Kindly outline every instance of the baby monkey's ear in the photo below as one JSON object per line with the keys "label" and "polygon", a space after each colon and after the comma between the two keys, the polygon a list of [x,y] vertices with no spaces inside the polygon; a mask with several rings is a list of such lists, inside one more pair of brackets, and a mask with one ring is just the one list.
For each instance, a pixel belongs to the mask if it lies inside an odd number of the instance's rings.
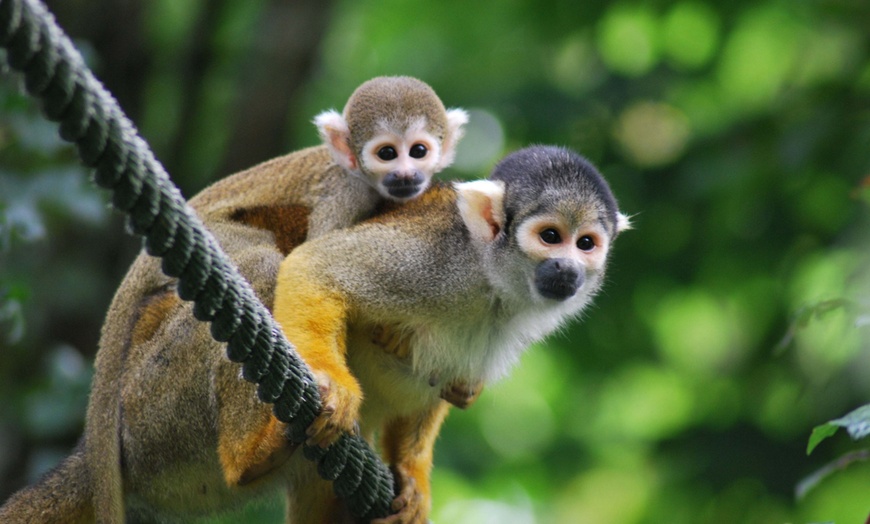
{"label": "baby monkey's ear", "polygon": [[493,241],[503,228],[505,220],[504,213],[504,183],[500,181],[484,180],[478,180],[469,182],[458,182],[453,184],[458,194],[457,205],[462,218],[473,239],[487,243]]}
{"label": "baby monkey's ear", "polygon": [[444,169],[452,164],[455,158],[457,145],[464,134],[464,125],[469,121],[469,114],[464,110],[459,108],[455,108],[446,111],[447,123],[447,127],[442,145],[441,157],[437,168],[439,171]]}
{"label": "baby monkey's ear", "polygon": [[350,146],[350,134],[348,125],[344,117],[334,110],[327,110],[317,115],[313,121],[317,128],[323,143],[327,146],[331,153],[335,162],[344,169],[352,171],[358,169],[358,161]]}

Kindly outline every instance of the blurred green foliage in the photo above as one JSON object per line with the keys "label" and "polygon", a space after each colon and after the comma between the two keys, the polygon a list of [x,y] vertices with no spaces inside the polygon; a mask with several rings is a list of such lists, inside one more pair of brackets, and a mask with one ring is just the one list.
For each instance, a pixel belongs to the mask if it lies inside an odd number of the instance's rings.
{"label": "blurred green foliage", "polygon": [[[316,44],[308,61],[292,70],[303,84],[283,106],[290,92],[245,99],[259,67],[284,67],[268,59],[274,46],[290,44],[264,38],[270,17],[293,3],[279,0],[244,2],[154,0],[134,3],[140,16],[112,20],[133,43],[109,39],[87,2],[50,3],[72,27],[89,60],[129,111],[187,195],[221,176],[245,134],[260,140],[277,133],[283,152],[317,142],[310,118],[325,107],[341,108],[354,86],[378,74],[410,74],[430,82],[448,106],[469,108],[472,119],[450,177],[481,177],[502,154],[529,143],[556,143],[579,150],[601,168],[636,227],[617,240],[605,290],[582,320],[529,352],[510,379],[488,388],[472,410],[451,414],[436,448],[433,521],[447,523],[711,523],[862,522],[870,512],[870,464],[859,461],[820,480],[798,500],[794,492],[800,481],[844,456],[861,456],[861,444],[836,434],[805,455],[811,429],[867,403],[870,394],[870,4],[857,0],[714,2],[458,1],[343,0],[330,7],[322,34],[301,23],[288,26],[291,36]],[[0,379],[0,471],[4,495],[28,481],[71,447],[80,429],[101,316],[136,247],[74,160],[10,77],[0,85]],[[278,105],[280,129],[237,126],[238,116],[270,101]],[[138,56],[148,56],[132,86],[111,75]],[[280,508],[252,510],[248,522],[280,521]]]}

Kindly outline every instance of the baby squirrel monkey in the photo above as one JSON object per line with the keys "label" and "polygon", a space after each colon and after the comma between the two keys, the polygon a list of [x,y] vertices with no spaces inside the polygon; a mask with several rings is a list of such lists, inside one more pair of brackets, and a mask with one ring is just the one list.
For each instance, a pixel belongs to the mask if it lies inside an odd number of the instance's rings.
{"label": "baby squirrel monkey", "polygon": [[275,242],[285,253],[300,242],[286,238],[287,230],[296,235],[306,231],[309,239],[335,229],[346,227],[371,215],[382,199],[404,202],[421,194],[428,186],[432,177],[452,163],[468,116],[463,109],[446,109],[431,87],[419,80],[409,77],[378,77],[364,83],[354,91],[341,114],[333,110],[323,112],[313,119],[324,144],[280,157],[218,182],[192,199],[191,204],[209,226],[214,221],[243,223],[275,233]]}
{"label": "baby squirrel monkey", "polygon": [[[360,428],[366,440],[380,439],[380,449],[396,475],[399,492],[393,503],[394,515],[378,522],[422,523],[428,518],[433,445],[449,406],[440,398],[439,389],[450,383],[478,384],[505,376],[525,348],[579,314],[602,285],[608,253],[615,236],[629,225],[601,175],[579,155],[557,147],[531,147],[511,154],[498,164],[489,180],[435,186],[419,199],[345,230],[307,242],[289,254],[281,266],[275,293],[274,316],[319,381],[324,409],[308,430],[309,444],[327,446],[336,441],[341,432]],[[337,506],[329,482],[316,478],[315,465],[293,456],[290,469],[295,482],[289,491],[291,522],[333,522],[329,513]],[[369,333],[378,324],[390,324],[408,340],[408,358],[395,358],[371,343]]]}
{"label": "baby squirrel monkey", "polygon": [[[250,483],[278,465],[293,449],[278,431],[269,431],[271,408],[256,401],[254,386],[239,378],[239,367],[226,361],[224,346],[211,339],[208,326],[194,320],[191,304],[182,302],[175,291],[175,280],[162,275],[159,261],[143,253],[136,259],[115,296],[103,327],[84,435],[73,454],[37,484],[17,493],[0,510],[0,522],[92,522],[153,521],[164,513],[185,520],[194,515],[211,513],[214,507],[236,507],[265,490],[264,482],[238,497],[238,483]],[[348,226],[371,215],[384,200],[404,202],[421,194],[429,186],[432,176],[452,163],[468,115],[461,109],[447,109],[426,83],[410,77],[379,77],[358,86],[341,113],[326,111],[314,119],[324,144],[279,157],[215,183],[189,201],[266,305],[271,305],[278,267],[285,255],[302,242]]]}

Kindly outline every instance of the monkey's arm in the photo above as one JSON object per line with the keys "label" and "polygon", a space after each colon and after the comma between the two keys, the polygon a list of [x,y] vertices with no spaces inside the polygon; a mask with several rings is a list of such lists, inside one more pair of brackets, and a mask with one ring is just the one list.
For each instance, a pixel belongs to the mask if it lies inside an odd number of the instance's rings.
{"label": "monkey's arm", "polygon": [[383,451],[393,470],[399,491],[392,505],[393,515],[384,519],[375,520],[372,524],[416,523],[425,522],[431,508],[431,491],[429,479],[432,467],[434,444],[449,408],[446,402],[437,402],[430,409],[414,415],[393,419],[386,424],[382,440]]}
{"label": "monkey's arm", "polygon": [[357,423],[362,396],[360,385],[350,372],[346,359],[346,325],[348,313],[348,304],[338,292],[329,288],[323,281],[323,276],[300,250],[291,253],[282,264],[278,274],[273,315],[288,339],[296,348],[299,355],[309,366],[321,389],[322,412],[314,421],[308,431],[310,445],[327,446],[335,442],[343,431],[352,431]]}

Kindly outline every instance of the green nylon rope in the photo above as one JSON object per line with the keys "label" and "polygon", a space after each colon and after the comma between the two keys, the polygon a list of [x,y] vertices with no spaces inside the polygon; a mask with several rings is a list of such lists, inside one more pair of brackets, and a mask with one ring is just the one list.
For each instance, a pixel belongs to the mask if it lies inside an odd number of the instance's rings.
{"label": "green nylon rope", "polygon": [[[94,170],[96,184],[112,191],[113,206],[127,213],[130,230],[144,237],[147,253],[162,258],[163,272],[178,279],[178,293],[184,300],[193,301],[196,319],[211,322],[211,333],[216,340],[227,343],[227,358],[242,364],[245,378],[258,384],[258,395],[261,401],[273,404],[274,416],[289,425],[288,439],[303,443],[306,430],[321,408],[318,388],[311,374],[251,288],[189,206],[115,100],[90,71],[75,48],[43,4],[36,0],[0,0],[0,42],[10,66],[23,74],[27,91],[40,100],[46,117],[60,123],[60,137],[75,144],[83,163]],[[389,516],[393,495],[393,475],[361,437],[347,434],[327,450],[305,446],[303,455],[316,462],[320,476],[334,482],[334,489],[354,516],[369,519]]]}

